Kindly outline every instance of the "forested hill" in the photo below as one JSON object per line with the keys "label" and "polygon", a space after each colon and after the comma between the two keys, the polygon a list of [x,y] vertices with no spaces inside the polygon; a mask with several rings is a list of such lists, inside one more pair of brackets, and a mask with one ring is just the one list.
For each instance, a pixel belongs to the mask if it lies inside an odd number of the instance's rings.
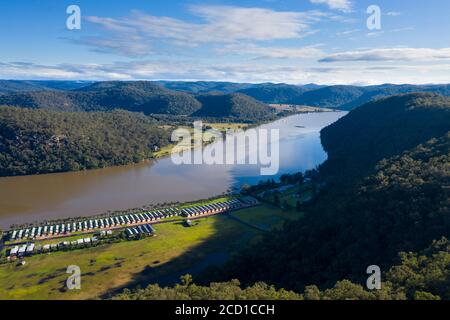
{"label": "forested hill", "polygon": [[169,143],[170,134],[164,130],[159,129],[154,120],[141,114],[122,111],[117,111],[106,113],[99,112],[87,113],[64,113],[45,110],[35,110],[23,108],[5,107],[0,107],[0,176],[18,175],[70,171],[99,168],[107,166],[128,164],[150,158],[154,146],[163,146]]}
{"label": "forested hill", "polygon": [[331,86],[309,85],[294,85],[279,83],[263,83],[259,84],[203,81],[194,82],[172,81],[111,81],[92,83],[85,81],[22,81],[0,80],[0,104],[24,107],[39,108],[61,111],[102,111],[120,108],[132,111],[139,111],[148,114],[158,114],[189,115],[199,110],[202,106],[197,96],[201,97],[206,94],[224,95],[239,93],[253,98],[263,103],[272,104],[284,104],[305,105],[344,110],[351,110],[363,104],[393,95],[418,92],[427,92],[450,96],[450,85],[399,85],[389,84],[370,86],[335,85]]}
{"label": "forested hill", "polygon": [[274,109],[254,99],[242,94],[234,93],[230,94],[206,94],[197,96],[197,99],[202,103],[202,108],[193,114],[195,116],[202,117],[206,117],[229,118],[236,121],[253,121],[251,119],[270,120],[275,118],[275,114]]}
{"label": "forested hill", "polygon": [[0,96],[0,105],[4,105],[58,111],[74,112],[87,111],[109,111],[117,109],[122,109],[134,112],[141,112],[147,115],[157,114],[178,115],[190,116],[195,115],[200,115],[204,117],[213,117],[232,118],[240,121],[257,122],[270,119],[274,116],[272,108],[242,94],[225,94],[221,93],[211,94],[204,94],[197,96],[188,93],[170,90],[152,82],[145,81],[125,82],[115,81],[113,82],[100,82],[74,90],[66,91],[57,90],[29,91],[6,94]]}
{"label": "forested hill", "polygon": [[245,94],[265,103],[278,104],[288,103],[297,104],[304,104],[302,101],[302,96],[307,92],[311,90],[309,87],[297,86],[293,85],[281,84],[272,84],[257,84],[250,87],[239,90],[238,92]]}
{"label": "forested hill", "polygon": [[392,84],[373,86],[358,86],[340,85],[315,88],[297,86],[279,85],[272,84],[270,85],[259,85],[239,91],[267,103],[273,103],[305,105],[344,110],[351,110],[366,103],[390,96],[401,94],[419,92],[427,92],[450,96],[450,85],[425,86],[403,85],[390,85]]}
{"label": "forested hill", "polygon": [[341,180],[368,173],[368,170],[372,169],[378,161],[401,153],[435,137],[440,137],[450,130],[450,98],[430,93],[418,93],[390,97],[364,105],[352,111],[346,116],[322,130],[321,135],[322,143],[328,154],[328,161],[322,166],[321,173],[331,176],[336,175]]}
{"label": "forested hill", "polygon": [[[332,157],[326,174],[320,168],[320,174],[325,177],[333,171],[341,171],[342,175],[353,174],[350,166],[340,167],[341,162],[352,163],[355,152],[369,145],[375,147],[370,151],[370,156],[380,159],[369,171],[372,161],[365,161],[367,174],[354,176],[353,184],[343,183],[338,179],[327,185],[309,206],[305,207],[306,213],[304,218],[286,225],[282,230],[270,233],[258,244],[243,252],[226,267],[225,272],[227,279],[238,278],[246,284],[262,281],[299,292],[309,283],[325,287],[333,286],[336,281],[348,279],[362,283],[366,277],[366,268],[370,265],[379,265],[383,271],[398,262],[399,251],[422,251],[433,241],[450,236],[450,134],[449,99],[434,95],[422,94],[396,97],[368,105],[352,112],[323,134]],[[444,285],[450,281],[448,272],[442,279]],[[385,140],[388,134],[394,135],[391,143]],[[420,264],[416,268],[421,272],[427,266]],[[437,270],[439,265],[427,267]]]}
{"label": "forested hill", "polygon": [[246,83],[221,82],[209,81],[156,81],[156,83],[166,88],[173,90],[185,92],[194,94],[213,93],[231,93],[236,92],[242,89],[248,88],[254,86],[254,84]]}
{"label": "forested hill", "polygon": [[0,104],[21,107],[45,109],[57,111],[107,111],[115,109],[124,109],[129,111],[142,112],[146,114],[190,114],[201,108],[200,103],[191,95],[166,89],[150,82],[100,82],[93,85],[70,91],[41,91],[23,92],[0,96]]}

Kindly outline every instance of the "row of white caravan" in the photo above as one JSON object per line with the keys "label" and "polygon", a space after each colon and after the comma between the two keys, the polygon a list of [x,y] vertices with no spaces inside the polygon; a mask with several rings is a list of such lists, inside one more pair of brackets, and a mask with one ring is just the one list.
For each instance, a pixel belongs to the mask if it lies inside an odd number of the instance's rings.
{"label": "row of white caravan", "polygon": [[169,208],[154,211],[131,214],[98,219],[90,219],[71,223],[50,225],[42,226],[10,231],[9,236],[10,241],[26,239],[37,239],[49,236],[69,234],[73,232],[88,231],[99,229],[103,229],[131,225],[148,222],[155,221],[166,218],[177,216],[181,213],[177,208]]}
{"label": "row of white caravan", "polygon": [[126,234],[129,239],[138,237],[142,235],[154,235],[155,233],[155,231],[151,224],[146,224],[144,225],[140,225],[133,227],[127,228],[125,231]]}
{"label": "row of white caravan", "polygon": [[20,246],[16,246],[11,249],[9,255],[11,257],[16,257],[14,256],[21,257],[33,254],[33,253],[35,249],[35,244],[33,243],[29,243],[31,244],[25,244]]}
{"label": "row of white caravan", "polygon": [[89,238],[79,239],[72,241],[66,241],[54,244],[36,245],[34,243],[30,243],[12,247],[9,253],[9,257],[20,257],[29,256],[35,254],[44,253],[54,251],[84,247],[94,245],[100,241],[96,237]]}
{"label": "row of white caravan", "polygon": [[207,214],[212,214],[226,212],[226,211],[240,208],[244,206],[244,203],[243,203],[237,199],[233,199],[227,201],[204,205],[187,208],[182,209],[181,212],[182,216],[191,217],[199,216]]}

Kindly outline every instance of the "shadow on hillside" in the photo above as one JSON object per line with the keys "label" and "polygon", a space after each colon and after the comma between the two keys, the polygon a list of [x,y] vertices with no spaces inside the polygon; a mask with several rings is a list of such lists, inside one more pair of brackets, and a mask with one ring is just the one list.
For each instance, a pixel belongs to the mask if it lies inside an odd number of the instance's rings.
{"label": "shadow on hillside", "polygon": [[171,286],[180,283],[180,277],[186,274],[190,274],[194,277],[209,267],[218,267],[224,265],[229,259],[233,253],[244,247],[259,231],[243,226],[245,231],[237,236],[229,238],[220,234],[220,225],[224,218],[230,221],[226,223],[233,223],[238,227],[240,224],[226,215],[220,215],[214,224],[216,231],[213,235],[203,240],[202,243],[190,249],[174,259],[165,263],[161,264],[157,261],[148,261],[147,265],[143,271],[136,274],[131,281],[119,287],[110,290],[101,296],[102,300],[122,292],[125,288],[132,289],[139,287],[144,288],[151,284],[158,284],[162,287],[167,286]]}

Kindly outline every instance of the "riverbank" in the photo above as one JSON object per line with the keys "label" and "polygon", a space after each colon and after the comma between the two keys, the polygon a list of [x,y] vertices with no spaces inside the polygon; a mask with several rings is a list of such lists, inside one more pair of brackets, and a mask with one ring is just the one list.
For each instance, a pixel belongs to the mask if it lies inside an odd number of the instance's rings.
{"label": "riverbank", "polygon": [[[163,147],[153,153],[153,159],[159,159],[170,156],[174,152],[180,153],[188,150],[192,150],[197,147],[190,144],[183,145],[179,144],[170,144]],[[203,125],[205,130],[213,129],[217,130],[223,134],[228,130],[243,130],[248,129],[252,125],[245,123],[216,123],[204,122]],[[214,136],[206,135],[206,141],[204,141],[202,145],[203,147],[213,142]],[[177,129],[187,129],[192,135],[195,132],[193,128],[189,127],[180,127]],[[176,127],[171,127],[170,126],[171,130],[176,130]]]}
{"label": "riverbank", "polygon": [[[264,178],[260,176],[260,165],[175,165],[168,156],[152,161],[147,161],[139,164],[88,171],[29,176],[0,178],[0,228],[7,229],[13,224],[20,225],[47,220],[57,220],[63,217],[73,217],[92,216],[134,208],[138,209],[151,205],[159,207],[165,204],[205,199],[240,189],[245,184],[253,184]],[[326,160],[327,155],[323,150],[320,140],[320,130],[345,114],[336,112],[295,115],[260,127],[265,129],[280,128],[280,164],[278,174],[270,177],[275,179],[284,174],[312,169]],[[306,128],[299,128],[295,126],[302,126]]]}
{"label": "riverbank", "polygon": [[298,113],[302,114],[303,113],[327,112],[335,112],[339,110],[334,109],[317,107],[311,106],[300,105],[288,104],[270,104],[270,106],[274,108],[278,111],[286,111]]}

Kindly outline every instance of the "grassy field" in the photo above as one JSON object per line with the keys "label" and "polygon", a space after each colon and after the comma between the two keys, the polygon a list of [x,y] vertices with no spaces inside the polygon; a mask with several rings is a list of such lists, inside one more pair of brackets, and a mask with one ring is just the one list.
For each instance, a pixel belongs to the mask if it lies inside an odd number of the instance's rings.
{"label": "grassy field", "polygon": [[291,220],[298,219],[303,215],[294,210],[286,211],[282,211],[278,208],[274,206],[264,205],[230,213],[231,215],[249,224],[261,229],[265,230],[269,230],[281,227],[286,220]]}
{"label": "grassy field", "polygon": [[[183,145],[179,144],[175,145],[176,144],[169,144],[153,154],[154,158],[160,158],[170,156],[172,152],[181,152],[185,150],[188,150],[192,148],[192,144]],[[240,129],[245,130],[248,126],[248,124],[242,123],[204,123],[204,126],[209,126],[219,131],[224,132],[228,129],[232,130],[236,130]],[[204,138],[208,141],[214,138],[214,136],[206,132],[203,132]],[[194,129],[191,127],[178,127],[181,128],[186,129],[192,134],[194,133]],[[175,130],[177,128],[170,126],[162,126],[163,128]]]}
{"label": "grassy field", "polygon": [[[156,282],[174,282],[184,273],[194,274],[207,265],[223,263],[232,253],[241,248],[243,244],[255,241],[260,237],[261,232],[225,215],[197,219],[195,227],[186,227],[181,221],[155,225],[157,236],[138,241],[128,241],[68,252],[56,252],[26,258],[26,265],[22,266],[12,263],[0,266],[0,299],[87,299],[101,296],[123,287]],[[286,219],[294,218],[298,213],[282,212],[278,209],[263,205],[233,213],[254,224],[263,223],[273,228]],[[66,270],[69,265],[78,265],[82,272],[82,290],[65,291]]]}
{"label": "grassy field", "polygon": [[238,130],[240,129],[245,130],[248,126],[248,124],[242,123],[204,123],[205,126],[209,126],[215,129],[220,131],[233,130]]}

